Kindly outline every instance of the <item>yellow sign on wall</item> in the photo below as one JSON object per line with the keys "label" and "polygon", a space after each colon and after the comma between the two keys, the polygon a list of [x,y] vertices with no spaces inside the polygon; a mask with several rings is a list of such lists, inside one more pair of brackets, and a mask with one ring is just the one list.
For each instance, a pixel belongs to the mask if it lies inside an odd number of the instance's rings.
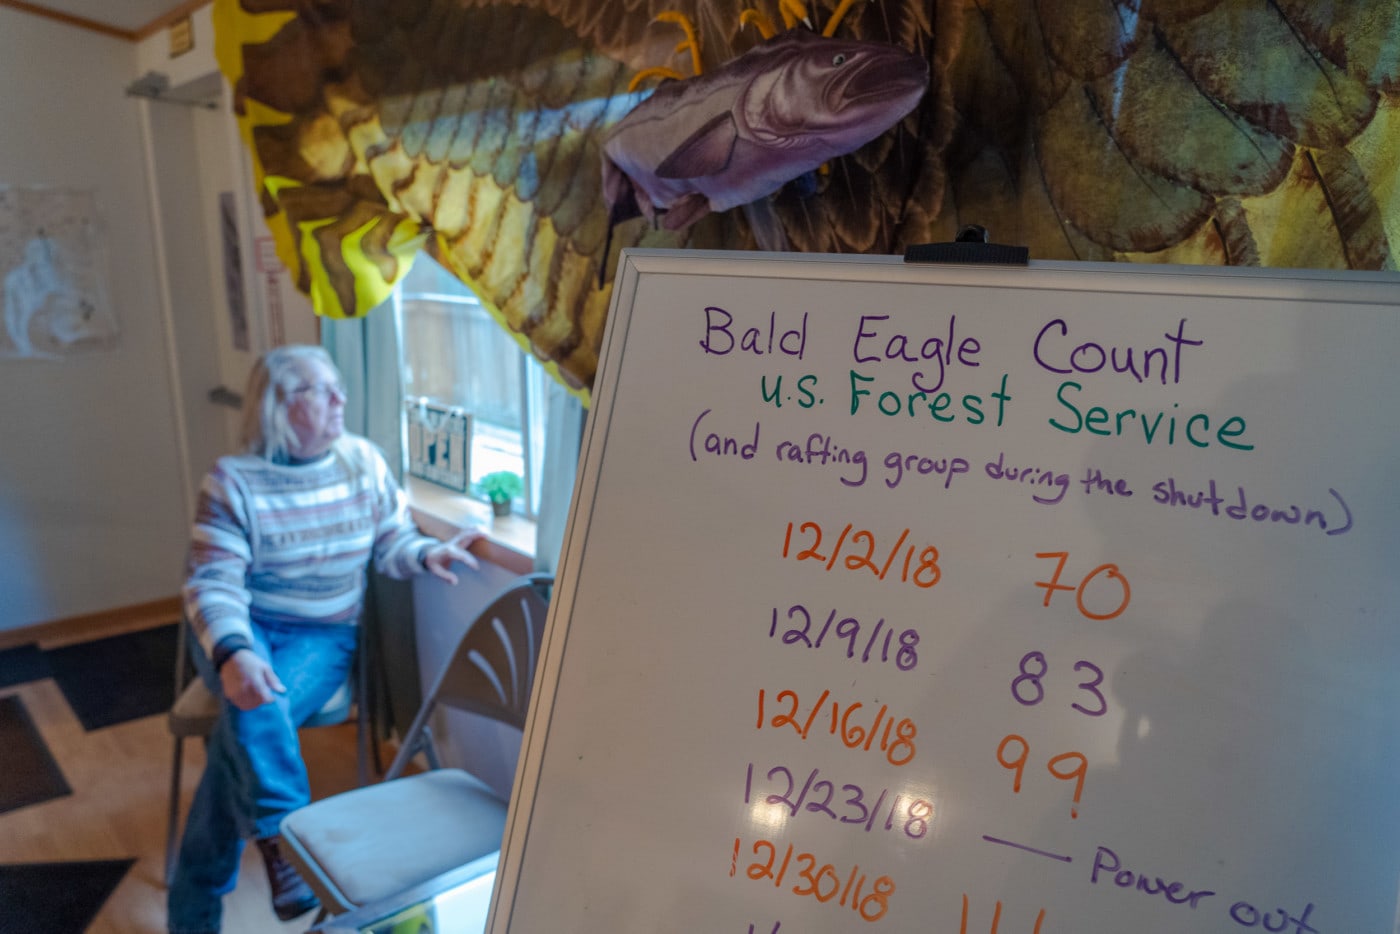
{"label": "yellow sign on wall", "polygon": [[194,35],[191,18],[187,16],[172,23],[168,29],[170,47],[169,52],[171,58],[177,57],[191,50],[194,46]]}

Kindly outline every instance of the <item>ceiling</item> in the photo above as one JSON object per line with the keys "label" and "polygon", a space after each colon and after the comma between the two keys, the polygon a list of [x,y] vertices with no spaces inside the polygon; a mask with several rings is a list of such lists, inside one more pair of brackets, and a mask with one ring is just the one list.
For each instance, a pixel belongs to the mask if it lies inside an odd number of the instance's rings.
{"label": "ceiling", "polygon": [[43,8],[54,12],[78,17],[128,32],[137,33],[166,14],[180,7],[190,5],[180,0],[29,0],[30,6]]}

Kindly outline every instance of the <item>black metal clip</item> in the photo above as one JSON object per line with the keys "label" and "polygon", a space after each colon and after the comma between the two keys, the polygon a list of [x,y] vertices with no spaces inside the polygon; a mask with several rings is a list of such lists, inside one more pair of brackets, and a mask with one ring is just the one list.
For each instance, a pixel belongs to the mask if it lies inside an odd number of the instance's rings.
{"label": "black metal clip", "polygon": [[959,232],[955,242],[918,244],[907,247],[904,257],[905,263],[977,264],[1028,265],[1029,251],[1027,247],[990,243],[987,229],[979,225],[965,225]]}

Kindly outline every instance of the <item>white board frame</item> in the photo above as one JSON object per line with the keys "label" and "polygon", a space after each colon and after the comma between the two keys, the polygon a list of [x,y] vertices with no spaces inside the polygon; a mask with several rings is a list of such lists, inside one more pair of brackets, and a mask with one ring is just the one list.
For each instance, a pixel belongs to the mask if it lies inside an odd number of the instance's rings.
{"label": "white board frame", "polygon": [[[1149,298],[1183,296],[1192,300],[1254,300],[1325,307],[1334,302],[1398,309],[1400,278],[1389,274],[1135,266],[1123,264],[1032,263],[1028,268],[910,266],[895,257],[788,255],[694,251],[628,250],[621,259],[599,371],[546,638],[512,797],[512,805],[488,930],[495,934],[527,928],[511,927],[515,909],[550,887],[552,880],[521,875],[534,811],[540,800],[541,770],[548,758],[560,676],[570,660],[569,640],[591,528],[600,513],[598,490],[621,380],[629,365],[624,353],[633,324],[638,290],[648,276],[687,276],[804,282],[819,278],[841,288],[893,283],[917,286],[1025,290],[1028,297],[1048,290],[1083,290]],[[1192,921],[1180,930],[1223,931],[1246,928],[1237,918],[1226,924],[1222,908],[1212,915],[1209,924]],[[957,930],[957,912],[954,906],[919,930]],[[744,931],[743,925],[725,918],[732,926],[702,924],[692,929]],[[582,914],[574,919],[572,930],[596,930]],[[1392,874],[1389,900],[1395,905],[1400,874]],[[1400,865],[1400,847],[1384,856],[1389,864]],[[846,919],[835,921],[829,930],[850,930]],[[781,930],[817,930],[808,924],[794,924]],[[1383,538],[1394,543],[1400,536],[1390,527]],[[1292,906],[1292,922],[1298,923],[1301,906]],[[602,900],[618,894],[602,891],[592,893]],[[593,859],[608,860],[607,852],[594,852]],[[1071,929],[1048,926],[1043,934]],[[694,309],[676,310],[678,320]],[[1305,915],[1299,928],[1305,931],[1310,922]],[[1020,918],[1016,930],[1031,928]],[[695,335],[687,331],[686,344],[694,343]],[[1390,928],[1400,932],[1400,923],[1391,920]],[[1388,427],[1396,427],[1395,415],[1390,414]],[[635,930],[649,929],[640,918]],[[972,925],[988,926],[985,917]]]}

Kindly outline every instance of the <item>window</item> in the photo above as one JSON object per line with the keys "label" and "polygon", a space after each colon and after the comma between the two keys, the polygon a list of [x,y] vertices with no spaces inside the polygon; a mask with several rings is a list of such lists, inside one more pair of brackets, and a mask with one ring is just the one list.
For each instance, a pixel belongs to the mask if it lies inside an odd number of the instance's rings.
{"label": "window", "polygon": [[444,407],[462,411],[469,417],[467,433],[469,496],[485,474],[505,470],[523,478],[525,495],[515,500],[513,510],[533,519],[538,514],[543,468],[547,372],[496,322],[467,287],[426,255],[420,255],[395,293],[395,308],[403,340],[405,420],[441,413]]}

